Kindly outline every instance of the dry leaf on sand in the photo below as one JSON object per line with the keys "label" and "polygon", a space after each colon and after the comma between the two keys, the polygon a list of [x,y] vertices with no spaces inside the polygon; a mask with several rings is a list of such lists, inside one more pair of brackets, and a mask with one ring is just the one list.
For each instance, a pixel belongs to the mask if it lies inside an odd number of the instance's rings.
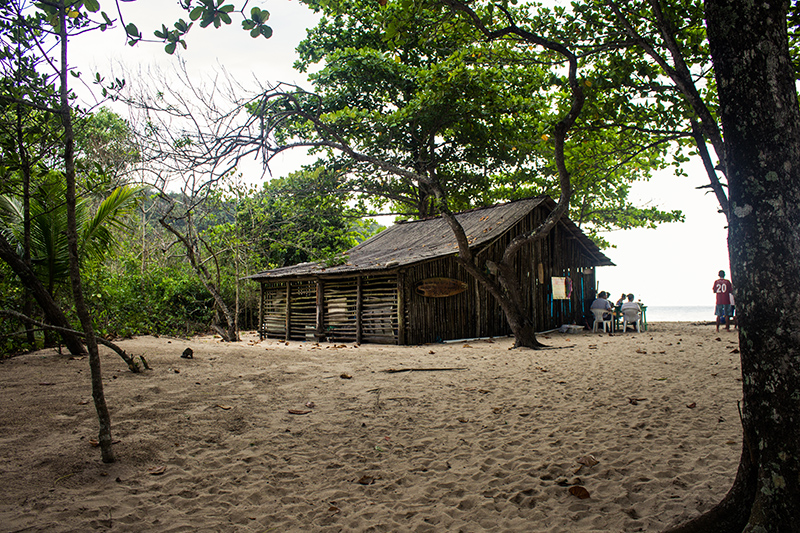
{"label": "dry leaf on sand", "polygon": [[166,472],[166,465],[161,465],[163,466],[156,467],[149,470],[148,469],[148,474],[153,475],[160,475]]}
{"label": "dry leaf on sand", "polygon": [[577,459],[577,462],[583,465],[590,467],[597,465],[600,462],[592,455],[587,455]]}
{"label": "dry leaf on sand", "polygon": [[586,499],[591,496],[586,488],[579,485],[569,487],[569,492],[575,496],[581,499]]}

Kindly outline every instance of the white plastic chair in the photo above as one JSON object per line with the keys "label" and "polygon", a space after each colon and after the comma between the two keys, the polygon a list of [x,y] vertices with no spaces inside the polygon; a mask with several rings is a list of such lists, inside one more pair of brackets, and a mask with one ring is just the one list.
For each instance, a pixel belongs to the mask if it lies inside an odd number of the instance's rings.
{"label": "white plastic chair", "polygon": [[610,312],[602,309],[591,309],[594,316],[594,320],[592,332],[596,332],[598,327],[598,323],[602,323],[604,332],[609,332],[612,328],[612,319],[604,319],[603,315]]}
{"label": "white plastic chair", "polygon": [[637,309],[632,308],[622,309],[623,317],[623,322],[622,326],[623,332],[627,332],[627,328],[628,324],[634,325],[637,333],[640,332],[641,314]]}

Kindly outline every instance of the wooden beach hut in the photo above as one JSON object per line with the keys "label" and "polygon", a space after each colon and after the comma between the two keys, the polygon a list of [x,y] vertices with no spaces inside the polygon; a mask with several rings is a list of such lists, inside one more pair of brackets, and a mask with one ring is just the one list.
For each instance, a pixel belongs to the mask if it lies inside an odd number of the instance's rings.
{"label": "wooden beach hut", "polygon": [[[493,297],[460,266],[455,258],[457,247],[454,237],[444,218],[435,218],[396,224],[349,250],[347,263],[335,266],[307,263],[262,272],[251,276],[261,287],[259,332],[261,337],[291,340],[324,340],[335,342],[417,344],[456,339],[504,336],[511,333],[503,312]],[[535,313],[537,331],[543,331],[572,323],[581,324],[594,295],[596,266],[614,265],[587,236],[570,220],[563,218],[546,238],[521,249],[516,259],[526,300]],[[475,253],[488,258],[499,258],[509,241],[517,234],[535,228],[556,205],[550,197],[536,197],[458,213],[457,218],[464,228]]]}

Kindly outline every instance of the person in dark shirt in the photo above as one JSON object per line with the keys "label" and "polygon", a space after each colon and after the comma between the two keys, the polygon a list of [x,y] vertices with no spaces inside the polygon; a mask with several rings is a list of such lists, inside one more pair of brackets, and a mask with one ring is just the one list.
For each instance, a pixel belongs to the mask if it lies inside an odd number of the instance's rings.
{"label": "person in dark shirt", "polygon": [[713,283],[713,291],[716,296],[716,305],[715,309],[716,321],[716,331],[719,331],[721,320],[725,317],[726,330],[730,330],[731,314],[731,295],[733,287],[731,281],[724,278],[726,274],[724,270],[720,270],[718,274],[719,278]]}

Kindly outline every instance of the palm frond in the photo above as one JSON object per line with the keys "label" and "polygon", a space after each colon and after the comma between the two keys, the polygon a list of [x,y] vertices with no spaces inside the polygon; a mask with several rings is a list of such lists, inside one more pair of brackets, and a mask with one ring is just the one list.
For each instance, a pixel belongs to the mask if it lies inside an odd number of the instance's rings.
{"label": "palm frond", "polygon": [[128,228],[125,222],[126,215],[132,212],[137,204],[140,187],[126,185],[117,188],[101,203],[93,216],[89,217],[87,205],[83,203],[81,210],[87,216],[85,221],[82,225],[82,232],[81,247],[85,253],[95,258],[100,258],[112,248],[116,241],[113,234],[112,229],[123,230]]}

